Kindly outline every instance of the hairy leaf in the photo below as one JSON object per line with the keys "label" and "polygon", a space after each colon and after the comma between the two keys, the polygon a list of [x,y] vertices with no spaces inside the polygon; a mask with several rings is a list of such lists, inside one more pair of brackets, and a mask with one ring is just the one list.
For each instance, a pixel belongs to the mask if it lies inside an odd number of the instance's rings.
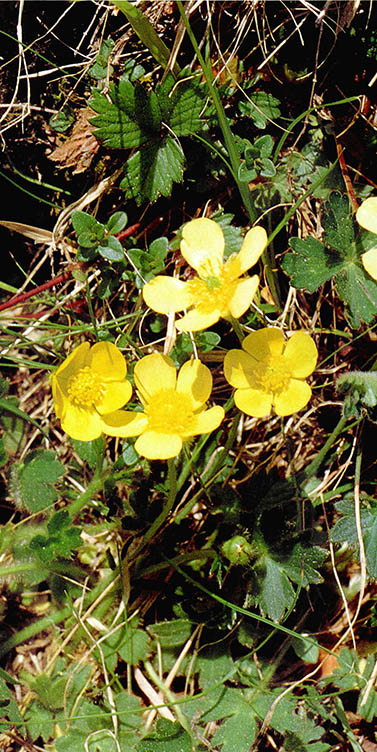
{"label": "hairy leaf", "polygon": [[[377,507],[373,501],[370,503],[364,500],[360,514],[367,566],[369,574],[373,579],[377,578]],[[346,541],[352,546],[358,549],[358,540],[356,527],[354,502],[353,499],[345,499],[336,503],[335,508],[342,516],[337,520],[330,533],[330,539],[334,542],[342,543]]]}
{"label": "hairy leaf", "polygon": [[60,462],[55,459],[55,455],[52,451],[46,450],[35,450],[27,455],[23,462],[15,463],[12,468],[11,477],[11,486],[19,506],[32,513],[36,513],[53,504],[57,498],[57,493],[53,485],[61,476],[66,471]]}

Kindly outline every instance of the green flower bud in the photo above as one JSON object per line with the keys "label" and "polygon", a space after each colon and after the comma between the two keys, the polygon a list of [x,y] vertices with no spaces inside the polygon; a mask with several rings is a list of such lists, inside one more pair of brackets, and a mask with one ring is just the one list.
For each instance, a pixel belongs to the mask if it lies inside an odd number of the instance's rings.
{"label": "green flower bud", "polygon": [[255,559],[256,554],[255,547],[247,541],[245,537],[240,535],[236,535],[224,542],[221,547],[223,555],[229,560],[231,564],[240,565],[246,565],[253,559]]}

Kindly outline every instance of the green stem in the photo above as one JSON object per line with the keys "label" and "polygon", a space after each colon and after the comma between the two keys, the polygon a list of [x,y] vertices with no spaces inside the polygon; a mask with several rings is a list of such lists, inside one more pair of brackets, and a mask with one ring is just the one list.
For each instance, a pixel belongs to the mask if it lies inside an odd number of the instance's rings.
{"label": "green stem", "polygon": [[323,461],[327,453],[334,443],[339,434],[342,432],[347,422],[347,418],[343,415],[339,420],[333,431],[321,449],[312,461],[302,472],[298,474],[298,481],[301,483],[311,477],[316,473]]}
{"label": "green stem", "polygon": [[219,124],[223,134],[224,140],[229,156],[232,168],[232,174],[242,198],[247,213],[251,222],[255,221],[257,215],[251,198],[251,194],[247,183],[239,180],[238,173],[240,162],[239,152],[237,147],[217,89],[213,83],[213,78],[211,66],[204,60],[192,30],[181,0],[177,0],[177,5],[183,22],[204,74],[211,98],[215,107],[217,113]]}
{"label": "green stem", "polygon": [[89,503],[98,492],[103,489],[106,480],[110,473],[109,468],[99,475],[95,473],[86,490],[78,496],[76,500],[68,507],[67,511],[72,518],[76,516],[87,503]]}
{"label": "green stem", "polygon": [[244,337],[241,326],[238,320],[233,317],[230,314],[229,319],[232,325],[234,331],[241,345],[244,339]]}
{"label": "green stem", "polygon": [[206,490],[208,486],[214,478],[219,468],[222,464],[224,457],[228,454],[230,449],[233,444],[241,415],[240,413],[234,417],[231,429],[228,435],[227,441],[215,460],[214,465],[210,468],[211,472],[211,475],[209,479],[202,482],[202,487],[199,492],[194,495],[174,518],[174,523],[179,524],[184,517],[188,515],[198,498],[203,493],[202,489]]}
{"label": "green stem", "polygon": [[168,493],[166,502],[162,511],[158,517],[154,521],[144,536],[140,548],[135,554],[139,554],[140,552],[153,537],[166,520],[173,506],[177,493],[177,478],[175,460],[174,458],[168,460]]}

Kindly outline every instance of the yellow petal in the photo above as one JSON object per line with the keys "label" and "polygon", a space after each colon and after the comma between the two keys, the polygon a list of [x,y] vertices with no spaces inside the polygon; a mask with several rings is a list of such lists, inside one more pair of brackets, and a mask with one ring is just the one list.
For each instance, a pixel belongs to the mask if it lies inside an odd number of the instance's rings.
{"label": "yellow petal", "polygon": [[62,391],[60,388],[59,383],[57,379],[55,374],[52,374],[51,379],[52,392],[53,396],[54,406],[55,411],[58,418],[61,418],[64,410],[64,396]]}
{"label": "yellow petal", "polygon": [[59,385],[64,394],[66,394],[69,382],[73,375],[75,375],[79,370],[87,365],[88,355],[90,348],[89,342],[83,342],[82,344],[75,348],[57,369],[54,374],[56,379],[59,383]]}
{"label": "yellow petal", "polygon": [[77,407],[72,403],[66,406],[65,413],[61,421],[62,428],[71,438],[82,441],[90,441],[100,437],[102,430],[102,420],[98,413],[94,410],[84,410]]}
{"label": "yellow petal", "polygon": [[236,257],[240,268],[239,274],[241,274],[255,265],[263,252],[267,244],[267,234],[264,228],[257,226],[247,232],[240,250]]}
{"label": "yellow petal", "polygon": [[253,367],[257,365],[257,362],[247,353],[242,350],[233,349],[227,352],[224,359],[224,374],[226,379],[230,385],[239,389],[250,388],[250,374],[252,373]]}
{"label": "yellow petal", "polygon": [[131,383],[125,380],[121,382],[116,381],[109,384],[104,385],[105,389],[103,397],[99,403],[95,405],[97,410],[101,415],[112,412],[124,406],[130,399],[132,392]]}
{"label": "yellow petal", "polygon": [[367,272],[372,278],[377,280],[377,246],[364,253],[361,257],[362,263],[364,267]]}
{"label": "yellow petal", "polygon": [[142,292],[144,300],[148,307],[155,311],[166,315],[172,312],[180,311],[189,306],[192,301],[187,287],[187,283],[172,277],[164,276],[157,276],[144,286]]}
{"label": "yellow petal", "polygon": [[248,389],[237,389],[234,396],[235,403],[239,410],[253,417],[264,417],[270,415],[272,404],[272,395],[263,391],[250,388]]}
{"label": "yellow petal", "polygon": [[200,408],[208,399],[210,395],[212,387],[212,376],[208,368],[197,359],[186,361],[181,368],[178,375],[176,391],[187,396],[194,411]]}
{"label": "yellow petal", "polygon": [[197,331],[205,329],[216,323],[221,318],[221,311],[217,309],[214,310],[209,313],[201,313],[196,307],[176,322],[175,325],[178,331]]}
{"label": "yellow petal", "polygon": [[284,353],[284,358],[287,362],[288,368],[290,369],[291,375],[297,378],[304,378],[311,374],[314,370],[316,365],[318,354],[316,346],[310,335],[303,331],[298,331],[291,336],[286,345]]}
{"label": "yellow petal", "polygon": [[103,432],[111,436],[116,436],[125,438],[140,435],[147,426],[148,421],[144,413],[140,412],[135,412],[119,410],[102,416],[102,420]]}
{"label": "yellow petal", "polygon": [[277,414],[281,416],[289,415],[302,409],[311,398],[311,389],[306,382],[294,379],[291,379],[288,388],[279,395],[274,395],[274,408]]}
{"label": "yellow petal", "polygon": [[214,221],[207,218],[199,218],[191,221],[186,224],[182,231],[181,252],[188,264],[198,272],[200,276],[216,276],[223,265],[224,241],[223,233],[221,227]]}
{"label": "yellow petal", "polygon": [[178,455],[182,447],[182,438],[177,434],[165,434],[152,431],[146,431],[135,441],[135,449],[140,455],[152,460],[157,459],[163,460],[172,458]]}
{"label": "yellow petal", "polygon": [[224,409],[220,406],[216,405],[202,412],[195,416],[195,425],[191,431],[182,433],[182,438],[187,438],[194,435],[209,433],[218,428],[224,417]]}
{"label": "yellow petal", "polygon": [[134,370],[135,384],[143,402],[149,402],[152,396],[162,390],[174,389],[176,384],[176,370],[173,361],[168,357],[160,353],[154,353],[143,357],[136,365]]}
{"label": "yellow petal", "polygon": [[127,367],[125,359],[122,353],[112,342],[102,341],[95,344],[91,349],[88,355],[87,364],[93,371],[101,377],[101,380],[108,381],[121,381],[125,378],[127,371]]}
{"label": "yellow petal", "polygon": [[374,233],[377,233],[377,197],[371,197],[363,201],[356,213],[356,219],[359,224],[365,229]]}
{"label": "yellow petal", "polygon": [[252,275],[254,276],[243,279],[236,283],[235,291],[229,303],[229,313],[235,318],[240,318],[245,313],[253,299],[259,283],[259,277],[256,275]]}
{"label": "yellow petal", "polygon": [[251,333],[243,340],[242,345],[243,349],[259,361],[266,359],[272,354],[275,355],[279,355],[282,353],[284,346],[284,337],[280,329],[272,327],[266,327]]}

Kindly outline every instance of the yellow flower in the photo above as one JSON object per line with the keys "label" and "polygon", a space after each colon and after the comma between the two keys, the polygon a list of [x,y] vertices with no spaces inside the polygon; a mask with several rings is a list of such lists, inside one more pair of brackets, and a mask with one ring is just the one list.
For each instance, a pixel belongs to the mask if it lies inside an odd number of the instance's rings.
{"label": "yellow flower", "polygon": [[212,387],[212,377],[209,369],[198,360],[185,361],[177,376],[173,360],[157,352],[144,357],[136,364],[134,372],[135,382],[145,412],[131,412],[123,411],[123,416],[116,419],[118,434],[124,437],[138,436],[134,447],[139,454],[149,459],[169,459],[179,454],[184,441],[198,434],[209,433],[219,426],[224,416],[224,410],[220,405],[205,409],[205,404],[210,395]]}
{"label": "yellow flower", "polygon": [[242,342],[242,350],[230,350],[226,355],[224,361],[224,373],[227,380],[235,389],[235,405],[243,412],[254,417],[261,417],[269,415],[273,406],[276,413],[281,416],[290,415],[305,406],[311,397],[311,389],[304,380],[314,370],[317,359],[317,350],[315,344],[308,334],[302,331],[294,333],[286,343],[280,329],[269,327],[250,333]]}
{"label": "yellow flower", "polygon": [[223,261],[224,247],[224,236],[221,228],[215,221],[205,218],[198,218],[187,223],[182,232],[181,253],[189,265],[197,271],[198,276],[186,282],[171,277],[157,276],[143,287],[143,296],[147,305],[156,312],[166,314],[192,308],[187,314],[177,321],[176,326],[179,331],[196,331],[204,329],[214,324],[222,317],[232,316],[237,319],[246,312],[255,294],[260,278],[256,275],[245,277],[240,276],[257,262],[267,243],[266,231],[260,226],[252,228],[245,236],[240,252],[231,256],[227,261]]}
{"label": "yellow flower", "polygon": [[95,440],[103,433],[117,435],[113,426],[106,423],[110,413],[113,424],[121,408],[130,399],[132,392],[131,384],[126,380],[127,366],[123,355],[114,344],[107,342],[100,342],[91,347],[88,342],[84,342],[72,351],[66,359],[52,375],[52,387],[55,410],[64,431],[72,438],[83,441]]}
{"label": "yellow flower", "polygon": [[[365,229],[376,234],[377,234],[377,197],[370,197],[363,201],[356,213],[356,221]],[[361,257],[364,268],[369,273],[371,277],[377,280],[377,245],[376,245],[362,255]]]}

